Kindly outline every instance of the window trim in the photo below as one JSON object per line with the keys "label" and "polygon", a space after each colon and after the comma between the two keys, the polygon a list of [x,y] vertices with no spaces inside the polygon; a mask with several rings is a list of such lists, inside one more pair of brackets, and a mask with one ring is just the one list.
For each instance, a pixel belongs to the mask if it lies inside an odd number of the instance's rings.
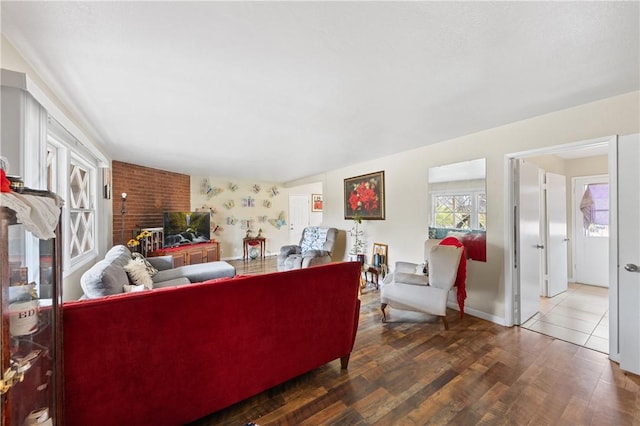
{"label": "window trim", "polygon": [[[62,244],[63,278],[73,274],[98,257],[99,227],[99,216],[97,195],[98,191],[98,173],[99,163],[98,159],[88,159],[86,151],[73,149],[75,145],[73,140],[66,140],[74,137],[70,134],[64,135],[55,125],[48,128],[46,141],[47,149],[50,147],[56,151],[52,162],[58,168],[51,173],[55,176],[52,180],[56,186],[51,190],[58,193],[65,201],[62,211],[61,230]],[[70,245],[71,215],[71,208],[69,204],[70,196],[70,174],[72,161],[88,170],[90,182],[90,193],[89,198],[93,212],[92,249],[72,258]]]}

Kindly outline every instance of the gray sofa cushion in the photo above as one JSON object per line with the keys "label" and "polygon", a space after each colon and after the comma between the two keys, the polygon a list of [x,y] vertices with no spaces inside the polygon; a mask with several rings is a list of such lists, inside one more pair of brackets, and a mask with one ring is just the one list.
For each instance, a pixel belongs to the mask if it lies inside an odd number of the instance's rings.
{"label": "gray sofa cushion", "polygon": [[171,268],[173,269],[159,270],[158,272],[152,279],[154,283],[154,287],[158,287],[156,284],[166,281],[172,280],[183,277],[185,276],[177,270],[179,268]]}
{"label": "gray sofa cushion", "polygon": [[180,272],[181,276],[185,276],[193,283],[200,282],[216,278],[231,277],[235,277],[236,271],[234,267],[228,263],[223,261],[214,261],[205,263],[182,266],[174,269]]}
{"label": "gray sofa cushion", "polygon": [[81,286],[86,296],[90,298],[96,298],[115,294],[119,294],[123,292],[123,286],[129,283],[128,277],[123,267],[119,263],[109,261],[105,259],[98,262],[83,274],[81,278]]}
{"label": "gray sofa cushion", "polygon": [[173,256],[169,255],[164,255],[166,256],[149,257],[145,259],[155,268],[159,271],[165,270],[173,268]]}
{"label": "gray sofa cushion", "polygon": [[184,277],[179,277],[181,278],[170,279],[172,280],[163,281],[158,283],[154,283],[154,288],[162,288],[167,287],[178,286],[182,285],[189,284],[191,283],[188,278]]}
{"label": "gray sofa cushion", "polygon": [[190,282],[195,283],[204,281],[216,278],[231,277],[235,276],[236,271],[234,267],[228,263],[223,261],[217,261],[198,264],[188,265],[166,270],[160,270],[153,278],[155,288],[157,283],[161,283],[168,280],[171,280],[182,277],[186,277]]}

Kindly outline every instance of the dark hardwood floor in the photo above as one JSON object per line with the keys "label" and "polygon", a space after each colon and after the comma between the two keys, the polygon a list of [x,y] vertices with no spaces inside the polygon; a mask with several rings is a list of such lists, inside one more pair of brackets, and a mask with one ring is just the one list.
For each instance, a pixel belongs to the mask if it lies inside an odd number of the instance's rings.
{"label": "dark hardwood floor", "polygon": [[[365,288],[361,297],[362,303],[359,329],[348,370],[341,370],[339,359],[198,421],[193,425],[243,425],[251,421],[261,425],[421,425],[429,424],[482,425],[640,425],[640,377],[625,373],[604,354],[518,327],[507,328],[468,315],[460,320],[458,311],[448,312],[450,331],[444,331],[442,323],[421,314],[389,310],[389,323],[380,323],[379,291]],[[232,262],[240,275],[275,271],[275,258],[246,262]]]}

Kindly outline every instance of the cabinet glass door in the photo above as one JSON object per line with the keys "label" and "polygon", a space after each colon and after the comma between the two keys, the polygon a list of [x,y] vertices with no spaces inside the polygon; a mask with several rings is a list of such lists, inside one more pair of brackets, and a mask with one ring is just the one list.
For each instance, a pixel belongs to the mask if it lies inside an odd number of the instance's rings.
{"label": "cabinet glass door", "polygon": [[59,237],[46,240],[37,239],[18,222],[12,210],[2,207],[0,234],[1,250],[0,274],[2,281],[2,331],[1,335],[2,393],[2,425],[49,425],[62,424],[57,419],[61,401],[60,382],[61,338],[59,309],[61,301],[59,266],[57,261]]}

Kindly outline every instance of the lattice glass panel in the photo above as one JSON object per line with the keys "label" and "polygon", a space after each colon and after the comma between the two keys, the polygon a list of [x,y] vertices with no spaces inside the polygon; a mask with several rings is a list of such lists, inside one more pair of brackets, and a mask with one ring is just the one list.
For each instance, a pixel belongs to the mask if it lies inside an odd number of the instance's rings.
{"label": "lattice glass panel", "polygon": [[92,190],[92,174],[88,169],[72,161],[70,165],[69,183],[70,213],[69,232],[70,258],[73,259],[94,249],[95,217],[95,213],[92,204]]}
{"label": "lattice glass panel", "polygon": [[93,234],[94,229],[93,224],[93,212],[87,211],[82,212],[76,211],[72,211],[70,214],[70,235],[69,235],[71,258],[73,258],[89,251],[93,250],[93,243],[94,239]]}
{"label": "lattice glass panel", "polygon": [[470,228],[471,224],[470,218],[473,211],[472,199],[469,194],[463,194],[461,195],[441,195],[435,196],[435,226],[444,227]]}
{"label": "lattice glass panel", "polygon": [[73,209],[83,209],[90,208],[90,197],[89,199],[90,192],[89,181],[90,173],[78,165],[71,163],[70,184],[70,207]]}

